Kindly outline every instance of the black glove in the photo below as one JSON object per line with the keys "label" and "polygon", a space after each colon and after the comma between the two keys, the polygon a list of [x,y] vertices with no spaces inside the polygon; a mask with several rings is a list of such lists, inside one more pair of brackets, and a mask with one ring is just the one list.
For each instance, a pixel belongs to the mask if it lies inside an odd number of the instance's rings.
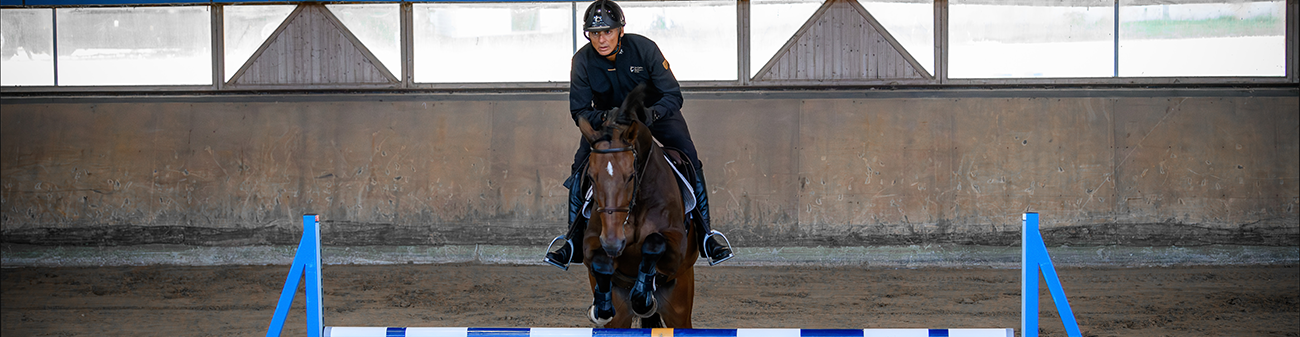
{"label": "black glove", "polygon": [[582,111],[576,114],[575,125],[577,122],[577,118],[583,118],[587,120],[590,124],[594,125],[598,125],[603,123],[608,113],[608,110],[591,109],[593,110]]}
{"label": "black glove", "polygon": [[645,110],[650,116],[646,120],[646,127],[650,127],[654,122],[663,117],[656,108],[649,108]]}

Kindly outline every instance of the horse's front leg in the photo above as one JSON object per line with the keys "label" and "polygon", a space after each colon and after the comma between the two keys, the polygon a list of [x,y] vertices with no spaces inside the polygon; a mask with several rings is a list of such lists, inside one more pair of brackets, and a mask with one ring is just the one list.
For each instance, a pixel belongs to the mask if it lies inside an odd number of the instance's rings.
{"label": "horse's front leg", "polygon": [[642,244],[642,259],[639,266],[637,278],[630,292],[631,309],[636,316],[644,318],[653,314],[657,309],[657,304],[654,295],[655,287],[654,282],[657,264],[666,249],[666,239],[661,233],[652,233],[647,236]]}
{"label": "horse's front leg", "polygon": [[597,250],[595,254],[590,255],[590,264],[589,268],[593,283],[593,303],[589,310],[589,319],[594,323],[601,326],[608,324],[614,317],[616,312],[613,305],[612,296],[612,279],[614,268],[612,259],[602,251]]}

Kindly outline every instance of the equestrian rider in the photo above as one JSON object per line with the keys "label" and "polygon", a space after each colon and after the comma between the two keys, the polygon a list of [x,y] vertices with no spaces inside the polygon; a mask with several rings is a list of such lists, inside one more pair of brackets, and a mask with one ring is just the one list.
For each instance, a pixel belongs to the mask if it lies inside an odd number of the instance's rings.
{"label": "equestrian rider", "polygon": [[[619,5],[609,0],[596,0],[585,10],[583,27],[589,43],[575,53],[572,62],[569,97],[572,119],[584,118],[593,124],[602,123],[609,110],[620,106],[629,92],[642,82],[648,85],[646,103],[652,115],[647,126],[654,137],[665,147],[681,150],[688,156],[695,169],[692,187],[698,204],[691,215],[701,220],[695,229],[705,234],[700,243],[701,255],[709,259],[711,265],[716,265],[734,256],[723,235],[710,229],[710,219],[707,192],[700,161],[680,109],[683,101],[679,85],[657,45],[645,36],[623,33],[624,15]],[[563,185],[569,189],[569,229],[566,235],[559,237],[564,243],[558,250],[547,253],[544,261],[565,270],[570,262],[577,263],[582,262],[581,245],[587,219],[581,215],[588,185],[584,182],[583,169],[591,149],[587,141],[581,141],[575,156],[571,176]]]}

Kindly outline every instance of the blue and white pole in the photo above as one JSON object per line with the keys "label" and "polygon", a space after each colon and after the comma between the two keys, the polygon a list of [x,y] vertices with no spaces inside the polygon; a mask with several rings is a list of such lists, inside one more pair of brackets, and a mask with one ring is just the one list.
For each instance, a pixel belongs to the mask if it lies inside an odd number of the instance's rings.
{"label": "blue and white pole", "polygon": [[372,327],[325,327],[325,337],[941,337],[1014,337],[1014,329],[804,329],[622,329],[580,328],[429,328]]}
{"label": "blue and white pole", "polygon": [[[323,327],[322,305],[320,227],[318,215],[307,214],[303,218],[303,234],[267,333],[268,337],[279,337],[298,286],[305,275],[306,281],[306,323],[309,337],[351,337],[356,336],[395,337],[412,336],[435,337],[887,337],[1014,337],[1014,330],[1007,328],[977,329],[926,329],[922,328],[904,329],[621,329],[577,328],[464,328],[370,327]],[[1037,273],[1041,266],[1049,283],[1049,287],[1071,337],[1081,337],[1038,230],[1038,217],[1036,213],[1025,213],[1025,230],[1023,240],[1024,282],[1022,308],[1022,326],[1025,337],[1037,337]]]}

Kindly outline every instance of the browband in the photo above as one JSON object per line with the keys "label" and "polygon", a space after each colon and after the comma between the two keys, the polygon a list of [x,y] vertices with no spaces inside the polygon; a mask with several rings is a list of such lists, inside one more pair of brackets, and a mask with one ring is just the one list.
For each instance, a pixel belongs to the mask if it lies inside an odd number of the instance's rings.
{"label": "browband", "polygon": [[601,149],[592,149],[592,152],[601,154],[614,153],[632,151],[635,149],[631,147],[619,147],[621,148]]}

